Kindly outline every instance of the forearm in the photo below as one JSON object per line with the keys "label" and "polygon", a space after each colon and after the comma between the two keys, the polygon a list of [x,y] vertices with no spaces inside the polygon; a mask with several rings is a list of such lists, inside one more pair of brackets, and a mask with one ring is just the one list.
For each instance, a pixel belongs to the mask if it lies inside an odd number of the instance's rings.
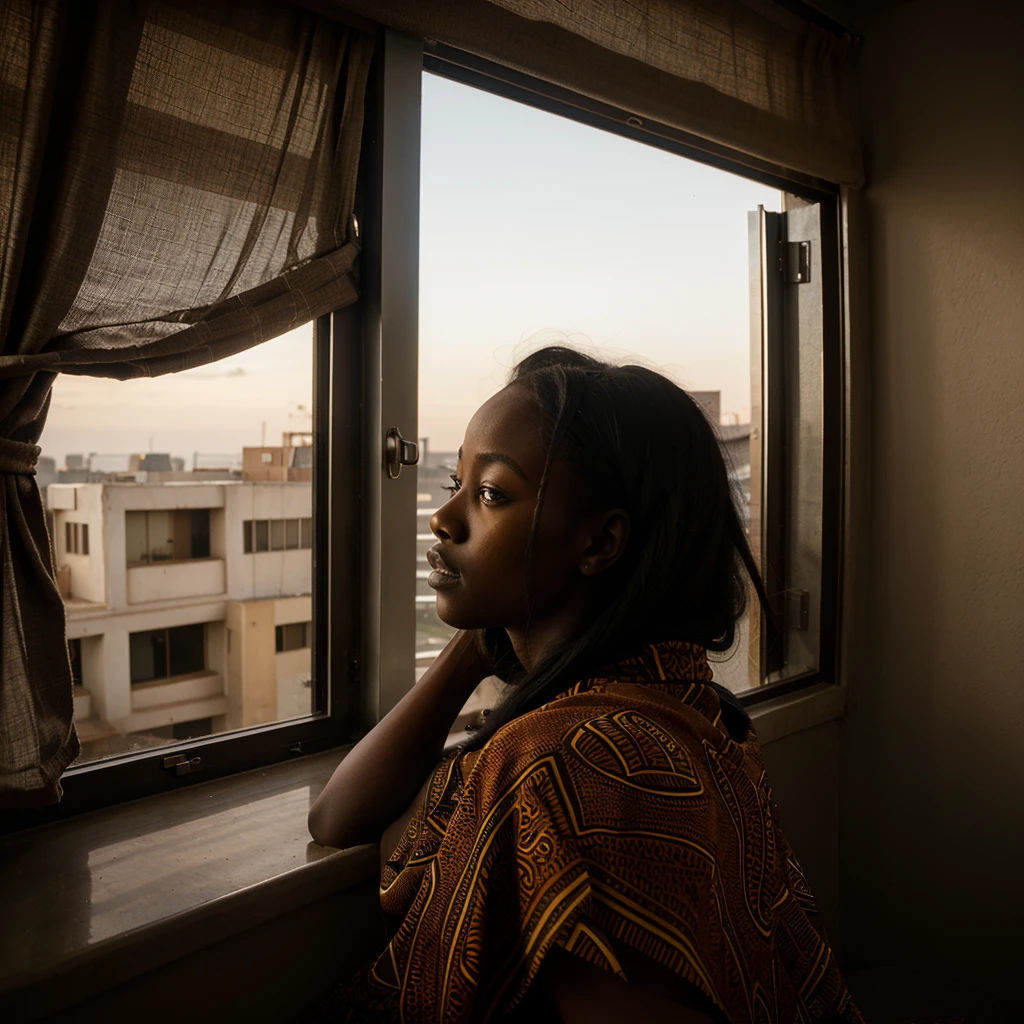
{"label": "forearm", "polygon": [[488,667],[470,635],[460,633],[448,644],[421,679],[390,713],[349,752],[309,811],[308,824],[313,839],[322,845],[347,846],[365,842],[377,842],[385,828],[406,809],[425,779],[441,757],[444,742],[457,715],[477,684],[488,672]]}

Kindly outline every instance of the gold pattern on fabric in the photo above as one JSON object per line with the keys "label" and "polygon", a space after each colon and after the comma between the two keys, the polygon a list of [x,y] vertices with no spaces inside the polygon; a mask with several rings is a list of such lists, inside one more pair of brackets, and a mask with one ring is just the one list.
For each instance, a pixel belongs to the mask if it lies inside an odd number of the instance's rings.
{"label": "gold pattern on fabric", "polygon": [[503,726],[479,752],[453,751],[433,771],[423,803],[382,871],[381,897],[392,940],[374,965],[335,996],[335,1008],[349,1021],[457,1022],[499,1020],[520,1003],[548,953],[555,945],[628,981],[615,950],[628,946],[697,987],[734,1024],[813,1021],[860,1022],[826,940],[812,921],[818,911],[803,874],[780,829],[755,734],[734,741],[721,725],[720,705],[703,650],[687,643],[657,643],[598,677],[581,681],[544,706]]}

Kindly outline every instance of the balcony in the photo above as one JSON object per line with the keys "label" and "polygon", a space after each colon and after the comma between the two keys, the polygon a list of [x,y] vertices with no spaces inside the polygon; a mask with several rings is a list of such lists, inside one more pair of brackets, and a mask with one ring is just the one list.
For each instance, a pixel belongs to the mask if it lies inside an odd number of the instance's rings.
{"label": "balcony", "polygon": [[221,595],[227,590],[224,559],[206,558],[189,560],[158,562],[154,564],[132,566],[127,569],[127,600],[129,604],[136,604],[191,597],[200,597]]}
{"label": "balcony", "polygon": [[177,723],[227,714],[227,702],[223,678],[219,672],[204,671],[132,686],[130,715],[113,723],[123,732],[136,732],[163,727]]}

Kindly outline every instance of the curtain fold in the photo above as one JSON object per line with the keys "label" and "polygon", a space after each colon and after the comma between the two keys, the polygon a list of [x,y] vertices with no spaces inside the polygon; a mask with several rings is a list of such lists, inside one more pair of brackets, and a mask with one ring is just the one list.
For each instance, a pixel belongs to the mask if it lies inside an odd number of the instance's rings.
{"label": "curtain fold", "polygon": [[59,776],[78,753],[62,601],[57,590],[43,504],[33,473],[55,372],[126,378],[176,372],[239,352],[355,300],[358,245],[350,228],[373,35],[281,3],[183,0],[130,4],[109,0],[7,0],[0,13],[0,485],[0,807],[34,806],[60,799]]}
{"label": "curtain fold", "polygon": [[764,0],[519,0],[300,0],[317,9],[341,8],[395,29],[454,46],[628,112],[633,116],[669,125],[756,160],[853,187],[864,184],[855,96],[853,44]]}

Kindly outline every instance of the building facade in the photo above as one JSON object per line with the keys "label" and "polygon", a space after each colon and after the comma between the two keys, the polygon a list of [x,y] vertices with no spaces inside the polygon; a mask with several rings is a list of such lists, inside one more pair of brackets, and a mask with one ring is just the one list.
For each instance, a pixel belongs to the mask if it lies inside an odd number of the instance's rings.
{"label": "building facade", "polygon": [[52,484],[48,490],[58,575],[67,613],[67,631],[75,683],[75,719],[83,745],[83,760],[236,728],[307,715],[312,711],[311,662],[311,610],[312,485],[307,481],[268,482],[244,480],[218,482],[102,483]]}

